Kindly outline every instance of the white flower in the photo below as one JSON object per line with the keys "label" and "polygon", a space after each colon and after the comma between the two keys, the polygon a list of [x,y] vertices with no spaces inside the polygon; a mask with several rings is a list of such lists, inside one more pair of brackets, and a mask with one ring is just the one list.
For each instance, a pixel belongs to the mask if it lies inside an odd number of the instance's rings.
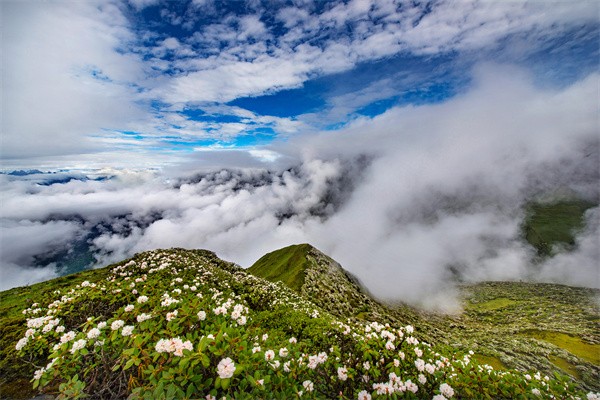
{"label": "white flower", "polygon": [[86,340],[82,339],[75,341],[71,350],[70,349],[71,354],[76,354],[74,353],[86,347]]}
{"label": "white flower", "polygon": [[262,341],[266,341],[268,338],[268,334],[263,334],[262,337]]}
{"label": "white flower", "polygon": [[28,337],[24,337],[19,340],[16,345],[16,350],[19,351],[28,343]]}
{"label": "white flower", "polygon": [[405,382],[406,390],[413,392],[414,393],[416,393],[418,390],[418,386],[415,384],[410,381],[412,380],[408,380]]}
{"label": "white flower", "polygon": [[453,388],[449,385],[445,383],[444,383],[440,385],[440,389],[442,396],[443,394],[446,398],[450,398],[453,397],[454,393],[454,392]]}
{"label": "white flower", "polygon": [[278,369],[280,365],[280,361],[278,360],[276,360],[270,363],[270,364],[274,369]]}
{"label": "white flower", "polygon": [[395,348],[394,344],[390,341],[387,341],[385,347],[388,350],[394,350]]}
{"label": "white flower", "polygon": [[204,311],[199,311],[197,315],[198,319],[202,321],[206,319],[206,312]]}
{"label": "white flower", "polygon": [[237,324],[241,326],[245,325],[247,321],[247,320],[246,316],[241,316],[241,317],[237,319]]}
{"label": "white flower", "polygon": [[305,380],[303,383],[303,387],[309,392],[312,392],[314,388],[314,387],[313,383],[309,380]]}
{"label": "white flower", "polygon": [[171,312],[168,312],[166,315],[166,320],[169,321],[170,321],[176,318],[178,314],[178,312],[179,311],[175,310]]}
{"label": "white flower", "polygon": [[291,337],[289,340],[290,345],[291,344],[295,344],[297,343],[297,339],[295,337]]}
{"label": "white flower", "polygon": [[152,315],[144,313],[141,314],[136,317],[138,323],[140,323],[152,318]]}
{"label": "white flower", "polygon": [[253,346],[252,352],[253,354],[261,351],[261,347],[259,346],[255,346],[254,348]]}
{"label": "white flower", "polygon": [[434,400],[448,400],[443,395],[439,394],[437,395],[436,395],[431,399]]}
{"label": "white flower", "polygon": [[134,305],[128,304],[130,305],[127,305],[124,309],[125,312],[129,312],[133,311],[134,307],[135,309]]}
{"label": "white flower", "polygon": [[279,351],[279,356],[282,357],[287,357],[288,353],[288,352],[287,348],[281,348]]}
{"label": "white flower", "polygon": [[346,381],[348,377],[347,370],[347,368],[345,367],[338,367],[337,371],[338,377],[341,381]]}
{"label": "white flower", "polygon": [[123,327],[125,323],[123,320],[115,320],[115,321],[111,323],[111,328],[114,332],[115,331]]}
{"label": "white flower", "polygon": [[423,354],[421,349],[417,348],[415,348],[414,351],[417,356],[418,357],[422,357],[422,353]]}
{"label": "white flower", "polygon": [[106,327],[107,323],[105,321],[101,321],[103,322],[98,323],[98,329],[104,329]]}
{"label": "white flower", "polygon": [[76,335],[75,336],[75,332],[71,331],[68,332],[62,335],[61,339],[60,337],[60,342],[62,343],[66,343],[74,339]]}
{"label": "white flower", "polygon": [[42,369],[36,370],[34,373],[34,379],[37,380],[41,379],[45,371],[45,370],[43,367]]}
{"label": "white flower", "polygon": [[88,339],[96,339],[101,333],[101,331],[97,328],[92,328],[87,334]]}
{"label": "white flower", "polygon": [[124,326],[121,333],[122,333],[122,336],[129,336],[132,334],[134,327],[135,326],[129,325],[125,326]]}
{"label": "white flower", "polygon": [[223,379],[227,379],[232,377],[236,369],[234,362],[229,358],[225,358],[220,361],[217,367],[217,371],[220,378]]}
{"label": "white flower", "polygon": [[363,364],[363,368],[368,371],[370,369],[370,365],[369,361],[365,361]]}
{"label": "white flower", "polygon": [[137,302],[140,304],[142,304],[148,301],[148,297],[143,295],[139,297],[138,296]]}
{"label": "white flower", "polygon": [[537,395],[535,396],[540,396],[541,394],[540,390],[536,388],[535,388],[533,389],[532,390],[532,394]]}
{"label": "white flower", "polygon": [[371,396],[366,390],[362,390],[364,391],[359,392],[357,399],[360,400],[371,400]]}
{"label": "white flower", "polygon": [[426,377],[422,374],[419,374],[418,376],[418,380],[423,386],[427,381]]}
{"label": "white flower", "polygon": [[290,372],[290,361],[288,361],[283,364],[283,368],[285,372]]}
{"label": "white flower", "polygon": [[265,352],[265,360],[268,361],[272,360],[275,356],[275,354],[273,350],[269,350]]}
{"label": "white flower", "polygon": [[414,332],[414,330],[413,326],[409,325],[408,324],[405,328],[406,332],[410,334]]}
{"label": "white flower", "polygon": [[416,367],[419,372],[423,372],[425,368],[425,364],[424,360],[420,359],[416,359],[414,363]]}

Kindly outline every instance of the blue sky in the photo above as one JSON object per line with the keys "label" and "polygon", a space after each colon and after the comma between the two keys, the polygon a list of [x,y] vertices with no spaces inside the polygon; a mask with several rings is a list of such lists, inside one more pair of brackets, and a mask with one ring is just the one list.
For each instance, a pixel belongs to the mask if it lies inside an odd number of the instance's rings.
{"label": "blue sky", "polygon": [[444,102],[471,89],[473,70],[482,63],[509,64],[525,69],[539,87],[564,87],[598,70],[599,46],[598,2],[592,1],[564,2],[460,2],[336,1],[183,1],[131,0],[127,1],[51,2],[2,1],[3,99],[2,159],[5,166],[100,166],[145,167],[176,163],[194,154],[226,150],[252,151],[294,138],[341,129],[357,120],[370,119],[396,108]]}

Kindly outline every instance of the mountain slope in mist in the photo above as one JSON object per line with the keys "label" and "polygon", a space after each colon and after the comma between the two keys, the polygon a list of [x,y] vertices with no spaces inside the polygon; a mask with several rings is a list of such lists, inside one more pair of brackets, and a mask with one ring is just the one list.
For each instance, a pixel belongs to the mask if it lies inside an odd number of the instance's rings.
{"label": "mountain slope in mist", "polygon": [[[248,272],[274,282],[282,282],[306,298],[335,315],[352,320],[376,320],[393,324],[410,323],[428,332],[427,341],[467,349],[476,349],[475,357],[500,369],[514,368],[525,370],[533,366],[546,373],[557,371],[568,374],[590,388],[600,389],[600,358],[599,309],[600,291],[596,289],[578,288],[561,285],[508,282],[491,282],[461,286],[460,293],[462,311],[451,316],[425,312],[399,303],[385,304],[373,299],[353,276],[346,271],[334,260],[308,244],[288,246],[265,255],[249,268]],[[290,276],[303,276],[302,280],[289,280]]]}

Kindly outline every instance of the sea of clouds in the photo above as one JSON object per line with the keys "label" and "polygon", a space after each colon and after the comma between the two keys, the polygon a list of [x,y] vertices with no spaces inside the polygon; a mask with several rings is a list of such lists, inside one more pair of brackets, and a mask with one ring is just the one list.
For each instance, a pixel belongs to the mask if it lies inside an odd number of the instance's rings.
{"label": "sea of clouds", "polygon": [[223,258],[247,267],[267,252],[290,244],[308,242],[334,258],[360,279],[375,296],[443,310],[456,308],[455,283],[489,280],[531,280],[600,287],[599,212],[597,207],[586,212],[586,230],[578,234],[576,250],[534,264],[535,252],[522,238],[521,226],[527,201],[574,196],[598,202],[600,175],[597,96],[599,77],[596,73],[567,87],[539,87],[521,70],[509,66],[481,65],[475,69],[474,83],[468,91],[442,103],[392,108],[378,117],[357,119],[340,130],[293,137],[250,153],[240,150],[200,151],[179,166],[158,171],[125,170],[95,171],[96,176],[110,176],[107,180],[76,179],[63,183],[40,185],[45,176],[21,177],[1,175],[0,243],[2,276],[0,290],[51,278],[60,273],[55,264],[35,268],[36,258],[88,237],[99,267],[147,249],[175,247],[211,249]]}

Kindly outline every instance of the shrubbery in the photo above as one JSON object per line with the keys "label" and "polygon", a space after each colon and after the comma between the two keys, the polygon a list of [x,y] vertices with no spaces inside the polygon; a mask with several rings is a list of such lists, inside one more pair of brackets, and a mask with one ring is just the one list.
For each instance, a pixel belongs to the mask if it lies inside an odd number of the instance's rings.
{"label": "shrubbery", "polygon": [[281,285],[267,282],[219,260],[212,253],[170,250],[142,253],[131,261],[117,265],[106,280],[95,282],[85,281],[59,292],[45,304],[33,304],[25,311],[27,326],[16,347],[22,357],[37,366],[32,381],[34,386],[44,391],[60,393],[60,397],[172,399],[197,398],[342,398],[346,399],[409,398],[584,398],[567,378],[542,376],[534,371],[527,374],[494,370],[472,360],[469,354],[458,354],[449,349],[435,349],[415,338],[412,326],[390,326],[374,322],[359,324],[335,318]]}

